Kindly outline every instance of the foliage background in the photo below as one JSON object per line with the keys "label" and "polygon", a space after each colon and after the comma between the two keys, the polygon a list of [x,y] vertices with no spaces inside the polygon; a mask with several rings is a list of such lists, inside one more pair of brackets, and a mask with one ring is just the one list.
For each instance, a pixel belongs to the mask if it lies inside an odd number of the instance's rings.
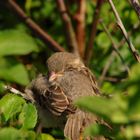
{"label": "foliage background", "polygon": [[[98,23],[96,35],[94,42],[93,41],[94,46],[92,49],[93,55],[89,62],[89,66],[96,76],[102,92],[107,98],[96,98],[98,97],[80,99],[76,104],[90,112],[95,113],[105,119],[112,125],[113,129],[112,131],[108,130],[108,129],[98,125],[90,126],[85,132],[86,135],[95,135],[102,134],[113,139],[129,139],[140,138],[140,96],[139,94],[140,90],[139,86],[140,80],[140,76],[139,65],[128,48],[128,46],[121,32],[117,27],[115,18],[108,2],[106,0],[102,5],[100,13],[100,18],[109,31],[116,46],[120,46],[118,49],[123,58],[123,62],[116,53],[113,54],[114,50],[110,39],[105,32],[101,23]],[[49,48],[49,46],[39,39],[37,35],[32,32],[20,19],[13,11],[5,1],[1,1],[0,4],[0,98],[1,96],[0,105],[0,139],[9,140],[29,139],[32,140],[36,139],[45,140],[50,140],[63,138],[63,134],[57,130],[52,129],[50,130],[45,130],[40,134],[37,133],[38,124],[37,121],[38,116],[34,105],[28,103],[23,99],[4,90],[3,86],[7,84],[23,92],[26,85],[39,73],[47,74],[46,63],[46,59],[54,52]],[[67,49],[67,43],[64,32],[65,30],[55,1],[49,0],[27,0],[17,2],[25,12],[29,16],[49,34],[62,46]],[[115,6],[123,22],[125,27],[129,34],[136,49],[140,51],[140,47],[139,20],[133,8],[127,0],[120,1],[118,0],[113,0]],[[85,20],[86,30],[86,34],[85,39],[87,44],[89,40],[93,16],[97,2],[96,0],[86,0],[86,16]],[[74,0],[72,0],[69,6],[71,14],[74,14],[77,8]],[[103,72],[109,64],[109,67],[104,75]],[[75,21],[73,21],[74,28],[76,26]],[[130,70],[129,75],[128,76],[127,68]]]}

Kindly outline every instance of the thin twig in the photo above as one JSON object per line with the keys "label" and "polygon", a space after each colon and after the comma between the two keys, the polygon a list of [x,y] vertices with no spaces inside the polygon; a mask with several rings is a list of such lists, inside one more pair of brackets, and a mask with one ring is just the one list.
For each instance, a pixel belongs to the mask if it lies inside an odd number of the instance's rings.
{"label": "thin twig", "polygon": [[108,70],[114,59],[114,56],[117,54],[113,51],[110,56],[106,62],[106,63],[104,67],[101,75],[98,80],[99,87],[100,85],[101,87],[105,76],[107,75],[105,74],[109,71]]}
{"label": "thin twig", "polygon": [[[33,102],[31,103],[35,103],[34,97],[33,99],[31,92],[30,94],[30,90],[28,93],[28,90],[25,90],[25,93],[22,92],[14,88],[9,85],[5,85],[3,86],[4,90],[9,91],[14,94],[18,95],[27,100]],[[26,91],[27,91],[27,92],[26,93]]]}
{"label": "thin twig", "polygon": [[79,0],[77,1],[78,9],[75,15],[74,14],[74,18],[76,22],[76,37],[78,45],[79,52],[81,57],[84,57],[85,47],[85,20],[86,6],[86,0]]}
{"label": "thin twig", "polygon": [[9,2],[8,0],[9,4],[13,9],[19,16],[27,25],[31,30],[32,28],[32,31],[36,33],[36,35],[46,43],[51,50],[56,51],[65,51],[64,48],[61,47],[56,41],[52,39],[52,37],[39,27],[32,19],[28,17],[25,13],[19,6],[15,1],[16,0],[9,0]]}
{"label": "thin twig", "polygon": [[130,38],[129,37],[123,24],[115,7],[112,1],[113,0],[108,0],[114,14],[116,18],[117,22],[117,24],[121,30],[125,38],[130,50],[137,61],[140,63],[140,56],[138,52],[135,48]]}
{"label": "thin twig", "polygon": [[120,61],[121,59],[123,66],[124,64],[125,69],[129,75],[129,71],[130,71],[128,67],[125,63],[125,61],[119,51],[117,47],[117,46],[112,38],[111,34],[110,33],[105,25],[101,19],[100,22],[105,32],[110,40],[112,44],[112,46],[117,55],[120,57]]}
{"label": "thin twig", "polygon": [[[103,81],[104,80],[107,73],[115,57],[117,56],[115,51],[113,50],[110,55],[107,61],[106,60],[106,64],[105,64],[101,75],[98,80],[100,82],[98,82],[100,86],[102,85]],[[138,29],[139,29],[140,24],[137,24],[133,26],[132,30],[128,32],[128,36],[130,36],[132,32],[133,32]],[[118,49],[123,46],[126,41],[125,38],[122,38],[122,39],[119,44],[119,45],[116,46],[117,48]]]}
{"label": "thin twig", "polygon": [[104,1],[105,0],[98,0],[97,3],[93,17],[92,27],[91,32],[87,46],[85,53],[85,62],[88,66],[88,64],[91,58],[93,53],[92,48],[94,47],[94,43],[93,45],[95,39],[97,27],[99,21],[99,17],[102,5]]}
{"label": "thin twig", "polygon": [[107,81],[115,83],[121,82],[125,80],[125,78],[121,79],[120,77],[120,79],[115,77],[105,77],[104,79]]}
{"label": "thin twig", "polygon": [[[105,67],[104,67],[101,75],[98,81],[100,82],[98,82],[100,86],[101,86],[106,75],[114,59],[116,55],[116,52],[113,50],[108,59],[106,62]],[[125,41],[124,37],[120,42],[120,43],[117,47],[116,45],[117,49],[121,47],[125,42]]]}
{"label": "thin twig", "polygon": [[26,94],[25,94],[14,88],[8,85],[4,85],[4,87],[3,88],[8,91],[10,91],[10,92],[15,94],[18,95],[22,96],[24,99],[27,99]]}
{"label": "thin twig", "polygon": [[62,20],[63,20],[64,25],[65,29],[64,29],[66,33],[66,37],[68,45],[68,46],[73,52],[79,56],[78,48],[75,34],[71,21],[71,20],[67,12],[66,6],[64,2],[64,0],[56,0],[59,12],[60,12]]}
{"label": "thin twig", "polygon": [[138,0],[130,0],[131,2],[131,4],[135,11],[139,19],[140,19],[140,4]]}

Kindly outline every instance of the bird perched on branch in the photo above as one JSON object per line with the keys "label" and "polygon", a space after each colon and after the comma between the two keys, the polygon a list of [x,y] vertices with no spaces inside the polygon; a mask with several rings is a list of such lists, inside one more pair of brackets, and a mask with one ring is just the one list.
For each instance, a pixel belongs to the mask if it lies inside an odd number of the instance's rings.
{"label": "bird perched on branch", "polygon": [[[92,123],[96,123],[98,120],[98,118],[89,113],[83,111],[78,108],[73,104],[75,100],[79,99],[80,97],[87,96],[97,96],[100,94],[99,91],[96,81],[93,75],[90,71],[83,63],[80,59],[73,54],[66,52],[61,52],[53,54],[47,61],[47,64],[49,73],[48,76],[39,75],[36,79],[32,81],[31,85],[25,90],[32,97],[32,101],[39,105],[39,109],[43,117],[41,118],[45,121],[46,119],[46,124],[42,123],[48,126],[46,127],[64,127],[64,135],[71,140],[79,140],[81,136],[83,133],[85,127],[86,127]],[[99,139],[97,140],[102,139],[104,138],[98,138]],[[87,138],[85,139],[89,139],[91,138]]]}

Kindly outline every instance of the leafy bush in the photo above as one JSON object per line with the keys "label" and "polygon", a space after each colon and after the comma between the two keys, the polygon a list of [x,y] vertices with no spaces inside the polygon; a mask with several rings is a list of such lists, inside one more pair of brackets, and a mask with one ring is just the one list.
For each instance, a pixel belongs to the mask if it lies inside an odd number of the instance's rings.
{"label": "leafy bush", "polygon": [[[79,99],[76,103],[79,107],[97,115],[107,121],[113,129],[111,130],[101,125],[92,125],[85,130],[85,135],[89,135],[94,136],[100,134],[104,135],[113,139],[131,139],[140,138],[140,100],[139,96],[140,88],[139,86],[140,80],[139,64],[135,60],[130,52],[121,32],[116,26],[116,20],[110,7],[109,3],[106,1],[102,4],[102,8],[100,12],[100,17],[110,33],[113,41],[118,48],[120,55],[115,52],[112,46],[112,42],[107,35],[102,25],[98,21],[96,36],[93,43],[94,47],[90,50],[93,54],[89,62],[89,67],[95,74],[98,80],[103,97],[88,97]],[[45,43],[38,38],[37,34],[31,32],[31,30],[22,22],[19,19],[14,13],[13,10],[6,6],[9,1],[1,1],[0,4],[0,80],[0,137],[1,140],[45,140],[52,140],[54,139],[51,134],[58,138],[61,132],[53,129],[52,132],[48,131],[37,133],[38,123],[38,115],[35,106],[18,96],[8,92],[3,89],[4,85],[10,85],[23,92],[25,87],[38,73],[47,73],[46,64],[46,60],[52,53],[50,45]],[[29,16],[57,41],[64,48],[70,51],[68,47],[69,43],[65,38],[64,31],[66,30],[60,17],[59,9],[55,1],[45,0],[29,0],[18,2],[18,3],[25,12]],[[114,1],[115,6],[124,24],[126,29],[130,35],[133,43],[136,48],[140,50],[139,43],[140,45],[139,25],[139,20],[132,6],[126,1]],[[90,36],[92,22],[94,21],[93,16],[98,1],[86,0],[86,7],[85,18],[86,34],[84,37],[85,43],[87,46]],[[69,15],[72,21],[75,33],[78,22],[75,21],[76,16],[74,15],[77,11],[77,0],[72,0],[71,3],[67,0],[66,3],[69,9]],[[128,67],[130,71],[128,75]]]}

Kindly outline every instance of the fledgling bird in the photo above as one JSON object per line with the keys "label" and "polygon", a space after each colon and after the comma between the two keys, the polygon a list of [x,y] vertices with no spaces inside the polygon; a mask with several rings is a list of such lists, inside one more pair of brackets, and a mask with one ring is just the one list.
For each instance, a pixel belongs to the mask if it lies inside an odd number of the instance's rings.
{"label": "fledgling bird", "polygon": [[[64,135],[71,140],[79,140],[81,135],[83,134],[84,128],[88,126],[92,123],[96,123],[98,121],[97,117],[78,108],[73,104],[75,100],[79,99],[80,97],[89,96],[98,96],[100,95],[98,87],[95,79],[93,75],[90,71],[83,63],[78,57],[73,54],[66,52],[61,52],[53,54],[47,61],[47,64],[49,73],[48,76],[39,75],[36,79],[32,81],[31,85],[24,91],[28,93],[32,96],[32,101],[37,103],[39,107],[39,109],[44,111],[40,111],[42,115],[46,120],[47,126],[50,127],[64,127]],[[99,139],[104,139],[103,137],[99,137],[95,139],[101,140]],[[87,138],[85,139],[89,139],[91,138]],[[52,124],[50,123],[53,122]]]}

